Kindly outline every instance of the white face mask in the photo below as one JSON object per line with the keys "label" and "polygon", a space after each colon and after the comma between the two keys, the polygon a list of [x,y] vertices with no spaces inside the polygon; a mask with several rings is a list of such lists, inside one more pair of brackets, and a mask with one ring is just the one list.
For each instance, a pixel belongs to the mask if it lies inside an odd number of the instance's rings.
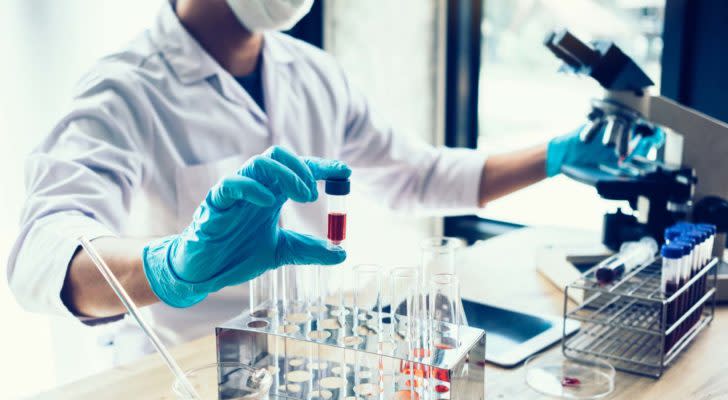
{"label": "white face mask", "polygon": [[252,32],[256,32],[272,30],[286,30],[291,28],[307,14],[311,8],[314,0],[226,0],[235,15],[242,25]]}

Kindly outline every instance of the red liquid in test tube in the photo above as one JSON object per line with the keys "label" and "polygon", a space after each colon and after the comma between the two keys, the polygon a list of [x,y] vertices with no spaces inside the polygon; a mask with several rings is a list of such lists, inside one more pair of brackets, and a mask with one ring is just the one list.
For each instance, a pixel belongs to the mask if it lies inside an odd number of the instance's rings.
{"label": "red liquid in test tube", "polygon": [[346,238],[347,218],[347,213],[346,198],[350,191],[350,183],[348,179],[327,179],[325,185],[325,192],[327,196],[328,220],[328,226],[327,237],[330,242],[335,245],[341,245]]}
{"label": "red liquid in test tube", "polygon": [[328,214],[328,233],[327,237],[332,243],[337,245],[346,239],[346,223],[347,215],[344,213],[337,212],[333,212]]}

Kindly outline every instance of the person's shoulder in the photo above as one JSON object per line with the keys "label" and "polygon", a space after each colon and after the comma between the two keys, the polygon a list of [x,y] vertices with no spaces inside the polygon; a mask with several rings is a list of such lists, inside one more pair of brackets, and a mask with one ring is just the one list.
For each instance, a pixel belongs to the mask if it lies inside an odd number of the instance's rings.
{"label": "person's shoulder", "polygon": [[82,97],[92,92],[107,89],[126,92],[140,89],[146,81],[160,77],[163,72],[159,52],[149,39],[145,32],[117,50],[101,58],[83,74],[74,87],[74,97]]}

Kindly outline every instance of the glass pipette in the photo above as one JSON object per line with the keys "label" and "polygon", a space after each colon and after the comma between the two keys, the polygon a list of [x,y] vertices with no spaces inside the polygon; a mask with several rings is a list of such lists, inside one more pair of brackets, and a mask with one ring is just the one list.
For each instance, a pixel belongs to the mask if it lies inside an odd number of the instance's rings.
{"label": "glass pipette", "polygon": [[130,314],[136,321],[155,347],[179,382],[181,382],[190,400],[200,400],[200,397],[182,370],[171,355],[166,347],[147,323],[140,314],[139,310],[131,298],[90,242],[85,237],[81,236],[78,240],[96,266]]}

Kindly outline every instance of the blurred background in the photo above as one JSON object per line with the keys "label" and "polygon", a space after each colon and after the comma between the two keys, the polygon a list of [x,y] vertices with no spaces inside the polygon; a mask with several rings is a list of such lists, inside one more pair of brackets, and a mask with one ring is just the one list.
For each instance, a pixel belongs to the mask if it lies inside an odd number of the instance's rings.
{"label": "blurred background", "polygon": [[[616,41],[650,76],[660,90],[663,54],[663,31],[668,0],[488,0],[484,1],[406,0],[317,0],[311,14],[290,33],[329,51],[399,133],[438,144],[469,146],[493,154],[543,142],[580,126],[589,109],[589,98],[601,95],[596,82],[557,73],[559,62],[542,44],[547,31],[565,26],[583,39],[607,39]],[[5,56],[0,69],[0,206],[0,259],[4,266],[16,233],[24,197],[23,160],[64,111],[76,80],[100,57],[119,48],[152,23],[162,0],[128,0],[124,2],[89,0],[4,0],[0,20],[0,49]],[[353,259],[396,265],[416,263],[409,256],[421,238],[445,229],[447,234],[483,240],[503,228],[524,225],[561,225],[599,231],[604,210],[621,205],[599,199],[592,188],[559,177],[493,203],[476,216],[448,219],[392,215],[364,195],[355,194],[351,235]],[[0,282],[0,313],[13,324],[5,325],[0,343],[3,399],[34,393],[97,371],[108,363],[102,327],[88,328],[78,323],[27,313],[18,307],[3,278]],[[457,123],[469,106],[471,125]],[[673,83],[671,93],[678,97],[684,94]],[[457,99],[465,99],[466,110],[457,108]],[[706,112],[721,112],[707,107]]]}

